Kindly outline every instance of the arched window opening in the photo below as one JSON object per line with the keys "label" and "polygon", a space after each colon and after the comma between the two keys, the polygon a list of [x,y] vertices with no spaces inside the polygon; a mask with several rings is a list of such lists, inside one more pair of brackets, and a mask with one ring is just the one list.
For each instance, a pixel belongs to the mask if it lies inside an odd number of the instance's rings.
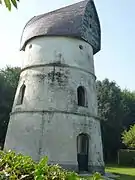
{"label": "arched window opening", "polygon": [[23,104],[24,97],[26,86],[23,84],[20,89],[19,96],[18,95],[17,105],[19,105]]}
{"label": "arched window opening", "polygon": [[78,134],[77,141],[77,153],[80,154],[88,154],[88,148],[89,142],[89,138],[87,134],[80,134],[79,136]]}
{"label": "arched window opening", "polygon": [[87,102],[86,91],[84,87],[83,86],[79,86],[77,90],[78,101],[78,105],[81,106],[87,106]]}

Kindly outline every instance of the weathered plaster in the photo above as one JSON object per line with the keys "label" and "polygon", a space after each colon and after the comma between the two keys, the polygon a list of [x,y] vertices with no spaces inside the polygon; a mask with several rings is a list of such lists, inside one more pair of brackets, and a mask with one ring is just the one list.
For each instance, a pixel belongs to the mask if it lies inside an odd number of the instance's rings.
{"label": "weathered plaster", "polygon": [[[76,168],[78,166],[77,159],[77,148],[76,144],[77,136],[81,133],[87,133],[89,136],[89,171],[94,170],[94,168],[103,169],[104,165],[103,158],[102,145],[100,127],[100,121],[98,120],[97,107],[97,98],[96,94],[93,55],[93,51],[91,45],[81,40],[62,37],[42,37],[31,40],[26,46],[25,53],[26,53],[21,74],[20,79],[16,93],[8,129],[6,138],[5,149],[13,149],[18,152],[32,156],[34,160],[38,161],[42,156],[47,155],[49,159],[49,163],[58,163],[65,167],[71,168],[72,167]],[[88,107],[79,107],[77,103],[77,89],[80,85],[85,87],[87,93]],[[16,105],[20,88],[24,82],[26,89],[23,104],[21,105]],[[79,49],[79,45],[82,45],[83,49]]]}

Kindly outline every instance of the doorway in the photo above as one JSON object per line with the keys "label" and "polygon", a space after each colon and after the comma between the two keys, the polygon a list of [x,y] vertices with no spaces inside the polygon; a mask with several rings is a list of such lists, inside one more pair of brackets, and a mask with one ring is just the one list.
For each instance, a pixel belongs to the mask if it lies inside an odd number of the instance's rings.
{"label": "doorway", "polygon": [[79,172],[88,171],[88,158],[89,142],[89,138],[87,134],[82,134],[84,133],[80,134],[77,136],[77,154],[78,168]]}

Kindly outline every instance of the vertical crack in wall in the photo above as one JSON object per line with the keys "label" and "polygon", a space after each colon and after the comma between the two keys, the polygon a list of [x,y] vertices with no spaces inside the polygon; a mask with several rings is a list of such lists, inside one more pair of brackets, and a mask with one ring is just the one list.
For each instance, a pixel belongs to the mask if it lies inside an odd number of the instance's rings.
{"label": "vertical crack in wall", "polygon": [[53,67],[52,78],[52,82],[54,82],[55,70],[55,64]]}
{"label": "vertical crack in wall", "polygon": [[[41,115],[41,120],[40,129],[40,133],[39,146],[39,151],[38,153],[39,157],[39,161],[40,159],[42,154],[43,142],[44,128],[45,123],[44,114],[44,108],[43,111]],[[45,78],[43,78],[43,87],[45,87]],[[46,76],[47,75],[43,76],[46,77]]]}
{"label": "vertical crack in wall", "polygon": [[40,160],[42,152],[43,139],[44,127],[45,122],[44,117],[44,113],[42,113],[41,121],[40,128],[40,133],[39,146],[39,152],[38,150],[39,160]]}

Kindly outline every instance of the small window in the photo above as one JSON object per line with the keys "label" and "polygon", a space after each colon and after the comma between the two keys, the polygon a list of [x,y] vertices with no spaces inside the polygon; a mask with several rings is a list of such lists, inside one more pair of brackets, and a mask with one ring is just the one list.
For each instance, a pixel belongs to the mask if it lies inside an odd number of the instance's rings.
{"label": "small window", "polygon": [[87,102],[86,91],[84,87],[83,86],[79,86],[77,90],[78,101],[78,105],[81,106],[87,106]]}
{"label": "small window", "polygon": [[82,44],[81,46],[80,44],[79,47],[82,51],[83,47]]}
{"label": "small window", "polygon": [[20,89],[19,96],[18,95],[17,105],[19,105],[23,104],[24,97],[26,86],[23,84]]}
{"label": "small window", "polygon": [[32,48],[32,44],[30,44],[29,47],[30,50]]}

